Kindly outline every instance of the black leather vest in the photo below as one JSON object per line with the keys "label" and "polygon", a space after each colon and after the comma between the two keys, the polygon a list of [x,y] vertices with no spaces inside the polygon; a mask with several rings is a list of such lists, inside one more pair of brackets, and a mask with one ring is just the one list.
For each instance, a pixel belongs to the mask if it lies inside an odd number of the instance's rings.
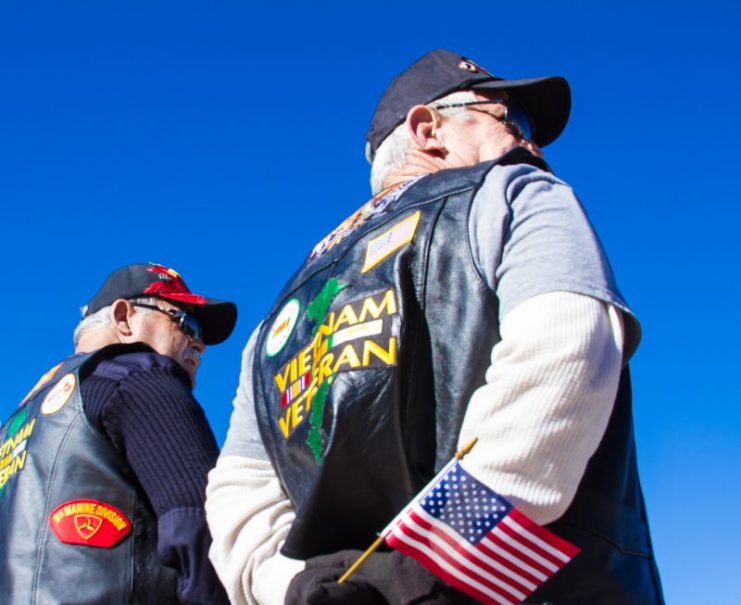
{"label": "black leather vest", "polygon": [[[492,348],[499,340],[498,299],[476,271],[468,244],[467,222],[475,193],[495,163],[530,163],[547,168],[535,158],[518,150],[494,162],[430,175],[412,185],[397,199],[374,210],[360,211],[351,220],[354,224],[331,235],[316,258],[310,258],[290,280],[264,322],[255,348],[256,411],[265,447],[297,512],[283,550],[288,557],[305,558],[348,548],[365,549],[380,531],[453,455],[466,406],[474,390],[483,384]],[[653,558],[635,460],[629,378],[626,368],[609,426],[600,447],[589,464],[572,507],[550,529],[579,546],[583,552],[537,591],[528,603],[663,603]]]}
{"label": "black leather vest", "polygon": [[143,348],[139,345],[115,345],[90,354],[77,355],[67,359],[47,374],[0,431],[0,603],[13,605],[63,603],[86,604],[177,603],[175,571],[163,566],[157,556],[157,519],[125,460],[113,447],[108,439],[90,424],[84,412],[79,383],[100,359]]}

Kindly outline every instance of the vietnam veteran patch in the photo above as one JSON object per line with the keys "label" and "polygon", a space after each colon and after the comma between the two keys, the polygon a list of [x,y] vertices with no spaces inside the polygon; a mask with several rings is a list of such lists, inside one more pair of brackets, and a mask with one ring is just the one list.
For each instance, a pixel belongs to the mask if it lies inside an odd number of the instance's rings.
{"label": "vietnam veteran patch", "polygon": [[79,499],[65,502],[56,507],[49,516],[48,521],[53,532],[62,543],[76,545],[82,545],[100,548],[111,548],[117,544],[131,532],[131,524],[128,518],[119,510],[110,504],[94,500]]}
{"label": "vietnam veteran patch", "polygon": [[36,417],[28,419],[26,408],[22,408],[9,422],[4,436],[0,436],[0,495],[2,495],[9,481],[25,468],[26,460],[28,455],[27,444],[36,424]]}
{"label": "vietnam veteran patch", "polygon": [[345,372],[385,368],[397,365],[397,334],[392,325],[394,316],[398,315],[398,305],[395,290],[388,289],[345,302],[341,307],[330,310],[330,303],[336,293],[344,285],[330,281],[325,288],[307,307],[307,313],[317,324],[311,336],[279,370],[274,376],[274,384],[281,399],[277,421],[284,439],[289,439],[296,429],[308,419],[310,425],[307,442],[317,463],[321,462],[324,446],[323,424],[325,404],[329,389],[338,374]]}
{"label": "vietnam veteran patch", "polygon": [[420,211],[418,211],[396,224],[378,236],[369,241],[367,245],[365,260],[362,270],[362,274],[367,272],[399,249],[413,240],[421,215]]}

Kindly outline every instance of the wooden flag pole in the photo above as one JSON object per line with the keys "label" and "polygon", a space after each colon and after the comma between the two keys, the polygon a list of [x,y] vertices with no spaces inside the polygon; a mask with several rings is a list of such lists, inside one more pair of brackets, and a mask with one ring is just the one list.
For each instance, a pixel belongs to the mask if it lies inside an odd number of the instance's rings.
{"label": "wooden flag pole", "polygon": [[[377,539],[366,549],[350,567],[338,580],[338,584],[344,583],[365,561],[371,554],[380,547],[384,540],[383,535],[379,535]],[[455,455],[455,459],[460,460],[469,453],[478,440],[478,438],[474,437],[460,450]]]}
{"label": "wooden flag pole", "polygon": [[383,542],[383,536],[380,534],[370,547],[364,551],[350,567],[338,580],[338,584],[344,583],[365,561],[372,553],[380,547]]}
{"label": "wooden flag pole", "polygon": [[466,456],[471,450],[478,441],[478,437],[473,437],[464,447],[455,454],[455,458],[459,460]]}

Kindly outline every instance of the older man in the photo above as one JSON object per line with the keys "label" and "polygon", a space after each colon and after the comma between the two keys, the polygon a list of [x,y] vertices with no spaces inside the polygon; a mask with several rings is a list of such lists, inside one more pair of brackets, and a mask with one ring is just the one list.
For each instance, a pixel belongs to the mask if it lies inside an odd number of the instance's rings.
{"label": "older man", "polygon": [[207,557],[210,539],[203,512],[207,473],[219,455],[214,436],[192,390],[205,346],[225,341],[236,323],[236,305],[192,294],[176,271],[160,265],[136,263],[113,272],[83,310],[83,318],[75,331],[75,355],[57,364],[43,376],[0,431],[0,603],[228,603],[227,598]]}
{"label": "older man", "polygon": [[[637,472],[627,363],[639,341],[639,325],[617,288],[603,250],[571,188],[552,174],[539,150],[561,134],[571,109],[568,82],[558,77],[517,80],[499,79],[467,58],[440,49],[424,56],[394,80],[379,102],[366,138],[374,197],[319,243],[284,289],[245,349],[242,375],[226,445],[209,481],[207,512],[214,539],[211,557],[234,602],[297,603],[445,603],[469,601],[399,553],[377,552],[345,585],[334,582],[349,563],[470,437],[480,440],[461,464],[468,473],[533,520],[582,551],[544,583],[532,566],[519,582],[536,588],[527,603],[663,603]],[[489,602],[520,602],[514,591],[490,597]],[[499,591],[498,579],[489,576],[480,582]]]}

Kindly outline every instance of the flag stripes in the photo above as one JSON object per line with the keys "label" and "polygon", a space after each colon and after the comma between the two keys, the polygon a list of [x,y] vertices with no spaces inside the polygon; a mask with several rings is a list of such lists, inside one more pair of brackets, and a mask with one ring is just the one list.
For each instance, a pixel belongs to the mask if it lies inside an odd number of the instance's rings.
{"label": "flag stripes", "polygon": [[454,587],[484,603],[494,603],[498,605],[516,605],[522,601],[509,596],[502,591],[498,591],[480,582],[478,574],[472,574],[462,571],[457,561],[445,556],[424,541],[416,540],[409,536],[404,532],[395,532],[386,538],[386,542],[395,549],[416,560],[439,577]]}

